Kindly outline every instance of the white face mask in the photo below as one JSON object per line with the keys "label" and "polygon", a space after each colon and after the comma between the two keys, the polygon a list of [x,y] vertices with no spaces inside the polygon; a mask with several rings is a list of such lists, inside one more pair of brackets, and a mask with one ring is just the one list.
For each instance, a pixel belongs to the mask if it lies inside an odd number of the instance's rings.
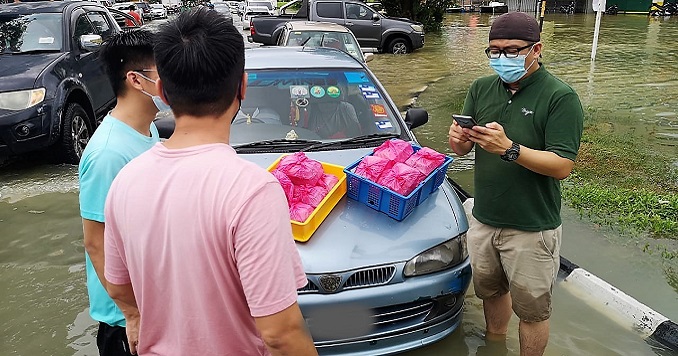
{"label": "white face mask", "polygon": [[[150,97],[155,105],[159,111],[167,111],[171,110],[171,107],[167,104],[158,96],[156,96],[152,95],[144,90],[141,90],[141,92]],[[155,84],[156,84],[157,81],[149,78],[146,76],[138,72],[134,72],[136,73],[145,79]]]}

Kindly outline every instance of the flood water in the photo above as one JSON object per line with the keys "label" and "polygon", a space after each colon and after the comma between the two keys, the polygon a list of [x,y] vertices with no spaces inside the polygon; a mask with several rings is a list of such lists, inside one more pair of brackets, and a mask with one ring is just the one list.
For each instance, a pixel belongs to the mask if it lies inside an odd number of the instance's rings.
{"label": "flood water", "polygon": [[[95,325],[87,314],[82,237],[77,195],[77,167],[45,164],[16,164],[0,168],[0,293],[0,355],[96,355]],[[579,93],[584,106],[610,118],[610,122],[636,126],[635,134],[643,135],[650,144],[678,158],[678,50],[675,45],[678,34],[678,19],[649,19],[644,16],[604,16],[596,65],[589,61],[594,19],[592,15],[548,15],[544,30],[545,51],[543,61],[549,70],[573,86]],[[378,55],[369,64],[400,107],[408,106],[414,93],[419,93],[414,105],[429,109],[430,122],[416,132],[422,144],[451,154],[446,144],[450,115],[460,111],[466,91],[473,79],[491,73],[484,52],[491,16],[475,14],[448,15],[442,33],[427,35],[425,48],[407,56]],[[678,290],[671,286],[664,272],[667,262],[660,257],[642,252],[643,241],[630,241],[614,229],[602,228],[578,217],[577,213],[564,208],[563,255],[671,319],[678,320]],[[643,339],[635,332],[615,321],[597,301],[581,299],[561,281],[555,289],[551,336],[546,355],[664,355],[668,352]],[[486,344],[483,338],[484,323],[481,303],[469,290],[462,327],[441,342],[405,354],[410,356],[439,355],[518,355],[517,320],[512,320],[506,345]],[[472,192],[473,157],[461,157],[452,164],[451,176]]]}

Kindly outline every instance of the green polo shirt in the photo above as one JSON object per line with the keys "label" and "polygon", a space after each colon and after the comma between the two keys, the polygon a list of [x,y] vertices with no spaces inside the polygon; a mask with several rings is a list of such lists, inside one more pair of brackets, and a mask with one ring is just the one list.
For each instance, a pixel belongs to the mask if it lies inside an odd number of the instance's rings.
{"label": "green polo shirt", "polygon": [[[583,110],[578,96],[572,88],[548,72],[543,65],[538,70],[520,82],[520,89],[513,95],[501,80],[495,75],[478,79],[472,83],[464,104],[463,114],[473,116],[481,126],[494,121],[502,125],[508,138],[515,142],[532,149],[553,152],[560,156],[575,161],[583,129]],[[514,162],[504,162],[499,155],[489,153],[476,144],[475,161],[475,199],[473,215],[478,221],[491,226],[512,228],[527,231],[541,231],[557,228],[560,224],[561,193],[559,180],[533,172]]]}

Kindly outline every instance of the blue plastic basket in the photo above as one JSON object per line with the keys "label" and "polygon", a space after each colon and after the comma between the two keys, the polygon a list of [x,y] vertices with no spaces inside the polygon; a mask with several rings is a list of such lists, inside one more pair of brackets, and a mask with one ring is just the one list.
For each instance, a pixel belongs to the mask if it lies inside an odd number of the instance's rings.
{"label": "blue plastic basket", "polygon": [[[401,195],[383,186],[357,175],[353,172],[364,157],[363,157],[343,169],[346,174],[347,190],[347,196],[352,199],[359,201],[376,210],[380,211],[397,220],[401,221],[407,217],[414,209],[429,197],[429,195],[436,191],[445,179],[449,164],[454,160],[450,157],[446,156],[445,161],[422,181],[408,196]],[[412,145],[414,152],[422,148],[414,144]],[[366,156],[373,155],[371,153]]]}

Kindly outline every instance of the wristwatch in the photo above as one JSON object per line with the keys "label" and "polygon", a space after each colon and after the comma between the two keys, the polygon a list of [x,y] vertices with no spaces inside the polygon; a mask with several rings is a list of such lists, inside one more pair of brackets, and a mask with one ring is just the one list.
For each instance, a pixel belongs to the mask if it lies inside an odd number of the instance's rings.
{"label": "wristwatch", "polygon": [[504,154],[500,156],[501,159],[505,161],[510,162],[514,161],[519,157],[520,151],[520,145],[514,142],[513,142],[511,147],[510,148],[506,150]]}

